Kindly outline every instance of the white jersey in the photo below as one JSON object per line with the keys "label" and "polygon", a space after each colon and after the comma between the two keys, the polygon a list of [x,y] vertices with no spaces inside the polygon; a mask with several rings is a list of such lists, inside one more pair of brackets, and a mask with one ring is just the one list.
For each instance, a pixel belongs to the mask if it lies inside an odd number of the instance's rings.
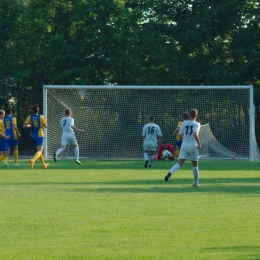
{"label": "white jersey", "polygon": [[183,142],[181,148],[190,148],[190,149],[195,147],[196,148],[198,144],[194,137],[194,134],[195,132],[199,134],[200,127],[201,127],[200,123],[199,123],[195,121],[186,120],[188,121],[183,121],[183,122],[180,129],[179,134],[183,136]]}
{"label": "white jersey", "polygon": [[72,128],[70,127],[73,126],[74,126],[74,119],[71,117],[63,117],[60,122],[61,123],[61,127],[63,130],[62,138],[63,137],[70,137],[75,136],[75,134]]}
{"label": "white jersey", "polygon": [[151,123],[147,123],[149,124],[144,125],[143,129],[142,136],[145,136],[144,144],[155,145],[157,145],[157,138],[158,136],[162,136],[162,133],[160,128],[157,124]]}

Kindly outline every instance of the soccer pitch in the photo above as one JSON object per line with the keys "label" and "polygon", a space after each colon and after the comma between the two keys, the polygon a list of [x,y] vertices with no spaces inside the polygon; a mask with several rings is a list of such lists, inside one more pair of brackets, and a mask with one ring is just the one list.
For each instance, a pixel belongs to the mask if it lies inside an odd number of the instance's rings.
{"label": "soccer pitch", "polygon": [[191,187],[193,179],[191,165],[189,161],[170,178],[169,182],[164,182],[164,177],[172,165],[169,161],[155,162],[152,168],[144,169],[142,160],[114,161],[82,160],[82,167],[69,160],[63,160],[56,163],[50,161],[49,169],[42,169],[39,160],[35,164],[35,168],[30,170],[28,161],[20,161],[21,168],[12,167],[5,169],[2,162],[0,173],[1,177],[0,186],[1,211],[0,226],[1,238],[0,259],[49,259],[106,259],[141,259],[175,259],[216,259],[253,260],[260,259],[260,179],[260,162],[232,161],[213,161],[201,160],[199,165],[200,177],[200,188]]}

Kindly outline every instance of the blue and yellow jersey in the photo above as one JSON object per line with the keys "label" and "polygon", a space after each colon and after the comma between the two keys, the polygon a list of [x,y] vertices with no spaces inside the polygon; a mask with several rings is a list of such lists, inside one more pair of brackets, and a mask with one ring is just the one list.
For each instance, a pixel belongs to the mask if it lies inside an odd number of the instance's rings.
{"label": "blue and yellow jersey", "polygon": [[31,114],[33,115],[28,116],[24,124],[31,125],[31,130],[32,138],[44,137],[43,126],[46,122],[46,120],[43,115],[35,114]]}
{"label": "blue and yellow jersey", "polygon": [[2,120],[0,120],[0,129],[1,137],[0,138],[2,138],[2,135],[5,135],[5,131],[4,124]]}
{"label": "blue and yellow jersey", "polygon": [[16,131],[14,127],[14,125],[16,125],[17,124],[16,119],[16,118],[11,116],[7,116],[4,118],[4,122],[5,132],[6,136],[10,136],[9,140],[17,140],[18,138]]}
{"label": "blue and yellow jersey", "polygon": [[[176,135],[176,140],[179,140],[177,141],[181,140],[181,136],[178,132]],[[182,124],[182,121],[179,121],[178,124],[178,126],[176,127],[180,128]]]}

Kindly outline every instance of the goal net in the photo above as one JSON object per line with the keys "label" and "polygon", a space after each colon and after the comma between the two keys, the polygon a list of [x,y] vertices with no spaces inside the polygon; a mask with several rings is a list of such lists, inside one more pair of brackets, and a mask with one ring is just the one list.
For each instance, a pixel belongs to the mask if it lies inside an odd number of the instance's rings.
{"label": "goal net", "polygon": [[[62,131],[60,125],[60,119],[64,116],[65,108],[71,108],[76,127],[87,130],[84,134],[75,132],[79,145],[80,157],[91,158],[113,159],[120,158],[124,159],[137,158],[142,158],[143,152],[141,136],[143,125],[147,123],[149,115],[155,115],[155,121],[161,128],[164,140],[168,140],[175,148],[175,139],[173,132],[181,119],[182,114],[193,108],[198,109],[199,115],[197,120],[202,126],[200,133],[202,148],[200,152],[201,158],[246,159],[254,161],[260,158],[254,130],[254,119],[253,92],[251,86],[218,87],[194,86],[179,87],[174,86],[67,86],[43,86],[43,94],[44,114],[47,119],[48,125],[45,135],[45,158],[52,158],[53,154],[60,146]],[[74,150],[72,146],[68,146],[66,151],[61,155],[65,158],[74,156]]]}

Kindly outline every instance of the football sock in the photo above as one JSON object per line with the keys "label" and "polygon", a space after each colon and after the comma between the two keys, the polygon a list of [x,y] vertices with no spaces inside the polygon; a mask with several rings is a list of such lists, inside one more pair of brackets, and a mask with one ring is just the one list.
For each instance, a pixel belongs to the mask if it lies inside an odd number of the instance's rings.
{"label": "football sock", "polygon": [[64,149],[60,148],[56,151],[56,154],[57,156],[63,152],[63,150]]}
{"label": "football sock", "polygon": [[14,163],[17,164],[18,158],[18,149],[14,150]]}
{"label": "football sock", "polygon": [[6,164],[8,161],[9,156],[8,156],[7,157],[6,156],[4,160]]}
{"label": "football sock", "polygon": [[33,158],[34,162],[35,161],[39,158],[42,153],[43,152],[40,151],[36,152]]}
{"label": "football sock", "polygon": [[170,170],[171,173],[173,173],[180,168],[180,164],[178,163],[176,163]]}
{"label": "football sock", "polygon": [[43,166],[45,165],[44,158],[42,154],[41,154],[39,158],[40,161]]}
{"label": "football sock", "polygon": [[197,167],[193,167],[194,182],[195,183],[196,183],[197,185],[199,176],[198,165]]}
{"label": "football sock", "polygon": [[0,162],[2,162],[5,158],[4,154],[3,156],[2,154],[0,157]]}
{"label": "football sock", "polygon": [[78,160],[79,158],[79,148],[77,145],[74,149],[74,151],[75,159]]}
{"label": "football sock", "polygon": [[178,159],[179,157],[179,152],[180,154],[179,149],[176,149],[175,154],[175,158]]}
{"label": "football sock", "polygon": [[144,155],[144,159],[145,161],[148,160],[148,153],[144,152],[143,157]]}
{"label": "football sock", "polygon": [[152,154],[150,157],[150,165],[152,165],[154,157]]}

